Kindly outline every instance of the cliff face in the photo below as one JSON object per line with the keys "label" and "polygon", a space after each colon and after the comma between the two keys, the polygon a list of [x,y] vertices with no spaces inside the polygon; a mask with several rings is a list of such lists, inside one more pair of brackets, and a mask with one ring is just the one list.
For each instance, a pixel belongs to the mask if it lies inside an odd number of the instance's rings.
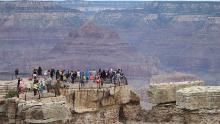
{"label": "cliff face", "polygon": [[129,86],[118,86],[116,87],[105,88],[97,89],[62,89],[61,93],[66,96],[54,97],[30,100],[24,101],[25,100],[15,98],[3,100],[0,105],[1,108],[4,108],[4,110],[0,112],[1,114],[0,118],[1,122],[10,123],[14,123],[18,124],[23,123],[33,124],[38,123],[45,124],[49,123],[54,124],[70,124],[74,123],[81,124],[88,124],[92,123],[96,124],[109,123],[109,124],[114,123],[120,123],[121,119],[132,120],[136,120],[137,115],[140,111],[140,100],[138,96],[134,92],[130,90]]}
{"label": "cliff face", "polygon": [[192,111],[180,109],[175,106],[175,103],[168,103],[166,104],[162,104],[154,106],[150,111],[144,111],[140,114],[143,115],[139,118],[143,118],[143,122],[154,123],[166,123],[177,124],[175,123],[181,124],[190,123],[188,124],[201,123],[209,123],[218,124],[220,120],[219,121],[220,114],[219,110],[198,110]]}

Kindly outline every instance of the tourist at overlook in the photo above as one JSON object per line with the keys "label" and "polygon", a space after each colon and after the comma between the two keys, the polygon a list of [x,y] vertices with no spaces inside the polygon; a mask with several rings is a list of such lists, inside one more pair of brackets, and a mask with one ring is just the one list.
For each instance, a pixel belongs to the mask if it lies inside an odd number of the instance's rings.
{"label": "tourist at overlook", "polygon": [[60,89],[61,83],[60,85],[60,81],[59,78],[56,82],[55,87],[54,91],[55,89],[55,95],[58,96],[60,95]]}
{"label": "tourist at overlook", "polygon": [[20,80],[19,89],[19,94],[24,93],[25,89],[25,84],[23,80],[22,81],[22,77]]}
{"label": "tourist at overlook", "polygon": [[34,79],[33,86],[34,96],[37,95],[38,91],[38,87],[39,87],[38,83],[38,79]]}
{"label": "tourist at overlook", "polygon": [[[67,71],[63,70],[62,71],[53,69],[54,68],[47,70],[40,70],[43,68],[39,67],[38,69],[34,69],[33,72],[32,78],[29,79],[34,81],[33,82],[33,86],[34,96],[38,94],[39,94],[39,98],[42,94],[43,96],[43,91],[46,90],[49,92],[54,89],[56,95],[60,95],[60,88],[62,83],[75,83],[75,82],[79,83],[79,89],[80,87],[84,87],[87,85],[86,82],[91,83],[95,83],[97,84],[97,88],[101,88],[102,87],[104,83],[113,83],[116,85],[127,85],[127,80],[121,69],[115,69],[117,70],[109,69],[102,69],[100,68],[96,73],[96,70],[94,69],[83,71],[78,70],[76,71],[70,70],[72,71],[66,70]],[[18,93],[22,93],[24,91],[25,87],[22,83],[22,88],[21,85],[21,78],[18,78],[17,87],[17,89]],[[44,77],[39,76],[38,74],[41,74],[43,71]],[[56,80],[53,80],[54,74],[56,78]],[[92,84],[91,84],[87,86],[92,86]],[[54,86],[53,82],[55,82]]]}
{"label": "tourist at overlook", "polygon": [[37,71],[39,76],[42,76],[42,68],[40,66]]}
{"label": "tourist at overlook", "polygon": [[85,86],[85,77],[84,73],[80,73],[82,74],[80,80],[80,86],[83,87]]}
{"label": "tourist at overlook", "polygon": [[35,69],[33,69],[33,73],[32,77],[33,79],[37,78],[37,70]]}
{"label": "tourist at overlook", "polygon": [[41,96],[43,96],[43,92],[45,89],[45,80],[43,79],[41,79],[39,83],[38,90]]}
{"label": "tourist at overlook", "polygon": [[45,86],[46,84],[46,88],[47,92],[51,92],[50,91],[52,88],[52,78],[50,77],[48,78],[47,78],[46,82]]}
{"label": "tourist at overlook", "polygon": [[77,70],[77,79],[80,79],[80,70]]}
{"label": "tourist at overlook", "polygon": [[90,71],[90,80],[93,80],[95,83],[96,71],[97,70],[93,69],[91,70]]}
{"label": "tourist at overlook", "polygon": [[90,73],[88,69],[85,73],[86,81],[88,81],[90,76]]}
{"label": "tourist at overlook", "polygon": [[58,69],[56,72],[56,79],[57,81],[60,77],[60,71]]}
{"label": "tourist at overlook", "polygon": [[74,82],[77,77],[77,72],[75,71],[73,72],[72,70],[71,75],[71,81],[72,79],[71,83],[75,83]]}
{"label": "tourist at overlook", "polygon": [[55,74],[55,69],[53,67],[50,71],[50,76],[53,80],[53,78]]}
{"label": "tourist at overlook", "polygon": [[119,84],[117,85],[121,85],[121,76],[122,72],[121,69],[118,69],[116,72],[115,76],[116,78],[116,82]]}
{"label": "tourist at overlook", "polygon": [[59,77],[60,75],[60,81],[63,81],[64,77],[64,71],[66,70],[61,70],[63,71],[60,71],[59,75],[60,73]]}
{"label": "tourist at overlook", "polygon": [[47,77],[50,70],[45,70],[43,74],[45,78],[46,77]]}
{"label": "tourist at overlook", "polygon": [[20,78],[18,78],[17,85],[17,90],[18,94],[20,93],[19,86],[20,88],[20,83],[22,79]]}
{"label": "tourist at overlook", "polygon": [[82,71],[80,71],[80,79],[82,79],[84,75],[84,72]]}
{"label": "tourist at overlook", "polygon": [[100,88],[101,86],[101,80],[100,75],[97,75],[96,78],[97,87]]}
{"label": "tourist at overlook", "polygon": [[69,80],[70,75],[71,75],[69,70],[67,70],[65,74],[64,74],[66,82],[70,81]]}
{"label": "tourist at overlook", "polygon": [[106,73],[104,69],[101,73],[101,77],[100,75],[101,81],[101,85],[103,85],[103,84],[106,79]]}
{"label": "tourist at overlook", "polygon": [[94,70],[91,70],[90,73],[89,80],[94,81],[95,81],[96,73]]}
{"label": "tourist at overlook", "polygon": [[15,77],[16,79],[19,74],[19,69],[17,67],[15,70]]}

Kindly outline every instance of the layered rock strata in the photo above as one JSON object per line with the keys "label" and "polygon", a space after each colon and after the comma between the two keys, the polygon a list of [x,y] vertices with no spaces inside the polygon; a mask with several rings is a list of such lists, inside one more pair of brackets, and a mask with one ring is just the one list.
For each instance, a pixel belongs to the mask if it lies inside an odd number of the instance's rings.
{"label": "layered rock strata", "polygon": [[177,98],[176,103],[179,108],[182,108],[190,110],[205,109],[220,109],[220,86],[196,86],[194,87],[186,88],[178,90],[176,94]]}
{"label": "layered rock strata", "polygon": [[166,104],[161,104],[154,106],[151,110],[147,111],[142,111],[140,115],[142,116],[140,117],[142,122],[140,123],[146,124],[150,123],[157,124],[219,124],[220,120],[220,110],[216,109],[204,110],[201,109],[192,111],[190,110],[183,109],[177,108],[175,103],[164,103]]}
{"label": "layered rock strata", "polygon": [[148,89],[147,91],[149,99],[150,102],[156,104],[162,103],[175,102],[176,100],[176,91],[183,88],[194,86],[200,86],[204,84],[204,82],[199,80],[195,81],[191,81],[177,82],[164,83],[154,84],[150,84]]}
{"label": "layered rock strata", "polygon": [[[195,81],[198,82],[193,84],[189,82],[187,82],[183,83],[179,85],[180,84],[172,84],[168,83],[162,84],[155,84],[154,90],[150,89],[153,93],[154,94],[161,96],[159,97],[152,97],[152,94],[148,95],[151,97],[151,102],[155,103],[156,100],[157,105],[153,106],[151,110],[147,111],[142,111],[139,115],[141,116],[138,118],[144,122],[157,123],[186,124],[219,124],[220,120],[220,94],[219,96],[220,91],[220,87],[218,86],[195,86],[198,85],[203,85],[202,81]],[[172,98],[173,102],[170,101],[169,103],[163,103],[163,97],[164,97],[168,99]],[[160,97],[162,100],[160,101],[159,102]],[[157,94],[157,93],[161,93],[162,94]],[[160,91],[162,92],[157,92]]]}

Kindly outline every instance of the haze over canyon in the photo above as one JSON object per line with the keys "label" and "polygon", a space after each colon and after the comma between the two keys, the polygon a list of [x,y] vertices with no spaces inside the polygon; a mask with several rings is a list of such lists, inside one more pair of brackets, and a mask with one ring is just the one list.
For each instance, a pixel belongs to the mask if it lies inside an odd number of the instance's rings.
{"label": "haze over canyon", "polygon": [[24,72],[30,72],[33,67],[42,66],[45,68],[49,68],[53,67],[64,68],[86,69],[91,68],[111,68],[109,67],[123,68],[127,75],[133,77],[142,77],[146,78],[156,74],[165,73],[176,71],[193,74],[213,84],[219,81],[220,53],[220,2],[123,2],[86,2],[80,1],[76,2],[70,1],[57,2],[24,1],[20,2],[0,2],[0,73],[13,72],[17,66]]}

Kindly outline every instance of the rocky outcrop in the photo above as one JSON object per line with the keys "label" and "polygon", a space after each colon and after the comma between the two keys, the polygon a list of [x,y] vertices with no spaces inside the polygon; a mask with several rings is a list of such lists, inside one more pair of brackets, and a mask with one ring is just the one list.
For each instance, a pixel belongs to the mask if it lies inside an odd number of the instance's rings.
{"label": "rocky outcrop", "polygon": [[[218,124],[220,121],[220,107],[219,94],[220,90],[219,86],[199,86],[204,84],[203,83],[202,81],[196,81],[191,83],[187,82],[184,82],[180,83],[176,82],[176,84],[170,83],[159,84],[154,86],[154,90],[150,89],[151,92],[155,91],[155,93],[161,93],[160,97],[151,97],[151,101],[158,101],[150,110],[142,110],[139,114],[139,119],[144,123],[160,123],[183,124],[202,124]],[[171,100],[172,97],[172,102],[167,103],[158,100],[161,96],[161,98],[165,97],[165,101],[167,99]],[[175,97],[172,95],[176,93]],[[151,88],[153,87],[148,87]]]}
{"label": "rocky outcrop", "polygon": [[205,109],[220,109],[220,86],[193,86],[195,87],[191,87],[178,90],[176,94],[177,94],[176,101],[177,107],[184,109],[192,110]]}
{"label": "rocky outcrop", "polygon": [[33,101],[19,101],[17,111],[17,119],[23,122],[31,124],[32,123],[38,123],[45,124],[53,122],[60,122],[64,123],[68,121],[67,120],[71,119],[71,113],[68,105],[67,105],[65,97],[61,96],[59,97],[57,97],[45,98],[39,101],[31,100]]}
{"label": "rocky outcrop", "polygon": [[17,88],[17,86],[16,81],[0,81],[0,99],[4,99],[4,98],[8,92],[12,90],[16,90]]}
{"label": "rocky outcrop", "polygon": [[[148,111],[144,110],[139,114],[140,119],[144,122],[157,123],[170,123],[177,124],[175,123],[182,124],[193,124],[202,123],[209,124],[207,123],[214,124],[218,124],[220,121],[220,112],[219,95],[220,89],[219,91],[219,86],[197,86],[194,84],[201,85],[204,83],[201,81],[196,81],[198,82],[193,84],[189,82],[187,82],[178,84],[178,81],[175,88],[168,88],[175,84],[166,83],[162,85],[158,84],[159,86],[163,86],[168,92],[163,92],[164,96],[168,99],[171,98],[166,96],[169,92],[170,93],[176,94],[175,99],[173,99],[173,102],[167,103],[163,103],[159,102],[149,110]],[[158,97],[151,97],[151,100],[156,101],[158,101]],[[155,92],[158,93],[158,89],[155,89]],[[152,88],[151,91],[153,92]]]}
{"label": "rocky outcrop", "polygon": [[69,98],[72,98],[70,102],[71,103],[73,104],[72,112],[76,115],[74,122],[79,123],[89,123],[87,122],[94,123],[118,123],[122,118],[125,119],[135,120],[136,119],[136,115],[140,112],[140,99],[134,92],[130,90],[129,86],[115,86],[117,87],[112,86],[114,87],[99,89],[70,89],[70,94]]}
{"label": "rocky outcrop", "polygon": [[119,120],[119,116],[120,118],[119,112],[120,106],[118,105],[114,105],[112,106],[108,106],[100,108],[98,111],[89,112],[79,113],[81,114],[77,113],[73,113],[73,118],[70,122],[70,124],[74,123],[81,124],[103,124],[107,123],[111,124],[116,123],[120,123]]}
{"label": "rocky outcrop", "polygon": [[51,97],[38,99],[39,98],[27,99],[27,102],[21,98],[14,98],[6,99],[0,103],[0,120],[5,123],[28,124],[48,124],[46,123],[55,124],[70,124],[74,123],[81,124],[105,124],[120,123],[121,120],[135,120],[140,111],[140,100],[138,96],[127,86],[112,86],[114,87],[94,88],[87,88],[82,89],[74,88],[62,88],[61,92],[64,96]]}
{"label": "rocky outcrop", "polygon": [[191,111],[183,109],[177,108],[175,103],[165,103],[167,104],[162,104],[154,106],[151,110],[147,111],[142,111],[140,115],[141,121],[144,123],[161,123],[178,124],[218,124],[220,120],[220,110],[213,109],[211,110],[197,110]]}
{"label": "rocky outcrop", "polygon": [[183,88],[194,86],[198,86],[203,85],[203,83],[205,82],[197,80],[199,81],[193,81],[177,82],[164,83],[154,84],[150,84],[148,89],[147,94],[149,98],[149,100],[150,102],[155,104],[171,102],[175,102],[176,100],[176,91]]}
{"label": "rocky outcrop", "polygon": [[16,114],[18,106],[17,107],[18,99],[16,98],[10,98],[6,100],[6,114],[8,118],[8,122],[9,124],[14,123],[16,123]]}

